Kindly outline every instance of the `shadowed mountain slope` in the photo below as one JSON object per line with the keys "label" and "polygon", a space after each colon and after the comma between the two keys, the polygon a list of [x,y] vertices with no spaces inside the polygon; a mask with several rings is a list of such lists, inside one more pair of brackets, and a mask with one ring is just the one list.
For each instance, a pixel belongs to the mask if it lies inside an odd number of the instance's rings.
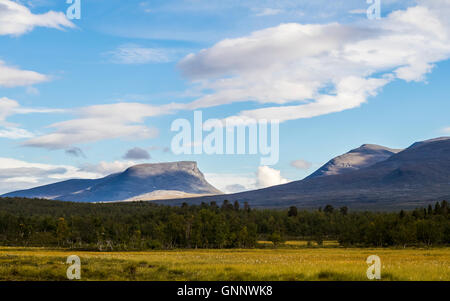
{"label": "shadowed mountain slope", "polygon": [[220,196],[166,201],[159,201],[165,204],[180,204],[185,201],[189,203],[196,203],[214,201],[220,202],[226,199],[233,201],[247,202],[254,207],[287,207],[293,205],[303,208],[315,208],[329,204],[336,206],[347,206],[357,209],[388,210],[415,208],[437,200],[450,199],[450,137],[445,137],[416,143],[404,150],[393,154],[385,160],[363,168],[334,175],[312,176],[302,180],[258,190]]}

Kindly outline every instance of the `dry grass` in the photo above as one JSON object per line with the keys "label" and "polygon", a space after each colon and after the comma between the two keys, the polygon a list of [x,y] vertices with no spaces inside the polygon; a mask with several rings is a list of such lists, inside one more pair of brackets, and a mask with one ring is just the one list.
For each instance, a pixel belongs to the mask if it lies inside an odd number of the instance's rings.
{"label": "dry grass", "polygon": [[[319,246],[317,242],[313,241],[306,241],[302,240],[300,241],[286,241],[286,242],[282,244],[282,246],[289,247],[308,247],[306,246],[312,247],[338,247],[339,245],[338,241],[331,241],[333,240],[327,241],[323,241],[323,245]],[[273,242],[269,241],[258,241],[259,246],[267,246],[271,247],[274,246]]]}
{"label": "dry grass", "polygon": [[82,280],[367,280],[366,275],[367,264],[364,262],[369,255],[379,255],[382,262],[382,280],[443,280],[450,281],[450,248],[424,249],[361,249],[329,248],[299,248],[234,250],[189,250],[130,252],[113,252],[109,253],[57,250],[53,249],[0,247],[0,280],[66,280],[66,258],[70,255],[78,255],[81,259],[82,268],[81,273]]}

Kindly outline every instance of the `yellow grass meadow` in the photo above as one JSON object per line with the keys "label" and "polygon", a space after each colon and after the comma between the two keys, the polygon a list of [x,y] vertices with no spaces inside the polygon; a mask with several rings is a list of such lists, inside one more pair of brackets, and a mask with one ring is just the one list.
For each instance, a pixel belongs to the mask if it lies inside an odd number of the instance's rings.
{"label": "yellow grass meadow", "polygon": [[365,259],[371,255],[379,255],[382,265],[381,280],[399,280],[450,281],[450,248],[420,249],[379,249],[339,248],[335,247],[321,248],[313,247],[246,249],[150,251],[140,252],[94,252],[41,248],[0,247],[0,280],[67,280],[66,271],[69,265],[65,261],[69,255],[78,255],[81,260],[81,280],[176,280],[215,280],[219,281],[238,280],[351,280],[367,280],[366,271],[368,267]]}

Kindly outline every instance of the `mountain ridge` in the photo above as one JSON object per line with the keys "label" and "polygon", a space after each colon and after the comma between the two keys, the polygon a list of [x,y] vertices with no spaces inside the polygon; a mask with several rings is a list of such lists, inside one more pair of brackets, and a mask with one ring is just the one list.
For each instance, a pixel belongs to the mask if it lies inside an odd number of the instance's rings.
{"label": "mountain ridge", "polygon": [[393,149],[379,145],[373,144],[363,144],[361,146],[346,153],[333,158],[306,178],[312,178],[346,173],[373,165],[374,164],[385,160],[394,154],[404,150],[402,149]]}
{"label": "mountain ridge", "polygon": [[318,177],[309,177],[305,179],[267,188],[215,197],[207,197],[158,201],[158,203],[176,205],[185,202],[196,204],[203,202],[218,201],[225,199],[247,202],[254,207],[282,207],[295,206],[306,209],[317,208],[329,204],[336,206],[348,206],[355,209],[368,210],[386,210],[411,209],[433,203],[439,200],[450,199],[450,137],[442,137],[414,143],[404,150],[394,154],[385,160],[366,167],[341,174]]}

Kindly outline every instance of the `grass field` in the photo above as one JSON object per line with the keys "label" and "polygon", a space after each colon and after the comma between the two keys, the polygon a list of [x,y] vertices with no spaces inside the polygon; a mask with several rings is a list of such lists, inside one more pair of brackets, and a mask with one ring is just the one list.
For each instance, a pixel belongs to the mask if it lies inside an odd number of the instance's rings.
{"label": "grass field", "polygon": [[365,261],[369,255],[377,255],[381,258],[382,268],[382,280],[443,280],[450,281],[450,248],[422,249],[350,249],[330,247],[326,248],[285,248],[275,249],[271,248],[244,250],[185,250],[134,252],[113,252],[107,253],[36,248],[0,247],[0,280],[66,280],[67,259],[68,255],[78,255],[81,259],[81,280],[367,280],[366,271],[368,266]]}

